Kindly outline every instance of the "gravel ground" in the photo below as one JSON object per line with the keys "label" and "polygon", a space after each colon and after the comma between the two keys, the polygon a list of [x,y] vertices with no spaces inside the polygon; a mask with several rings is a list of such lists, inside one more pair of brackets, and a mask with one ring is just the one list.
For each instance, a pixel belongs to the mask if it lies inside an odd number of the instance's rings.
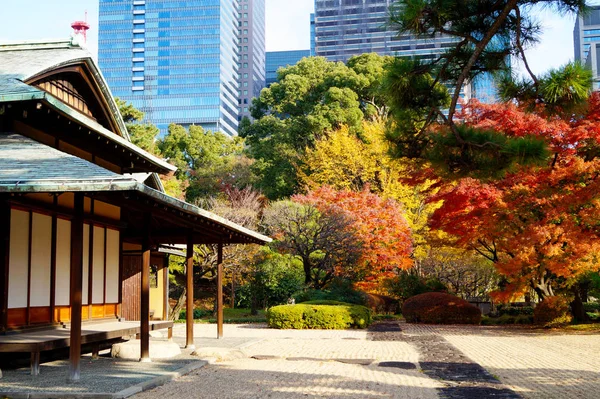
{"label": "gravel ground", "polygon": [[[292,398],[322,397],[350,399],[377,398],[433,399],[438,397],[436,389],[443,387],[440,383],[419,372],[415,364],[419,355],[409,344],[402,342],[392,343],[367,340],[367,332],[352,330],[339,331],[319,330],[273,330],[261,328],[256,329],[239,327],[236,332],[230,331],[232,335],[248,333],[252,335],[261,332],[262,340],[243,349],[249,358],[209,365],[162,387],[136,395],[134,399],[159,398]],[[401,367],[383,367],[379,364],[390,366],[392,361],[400,363]]]}

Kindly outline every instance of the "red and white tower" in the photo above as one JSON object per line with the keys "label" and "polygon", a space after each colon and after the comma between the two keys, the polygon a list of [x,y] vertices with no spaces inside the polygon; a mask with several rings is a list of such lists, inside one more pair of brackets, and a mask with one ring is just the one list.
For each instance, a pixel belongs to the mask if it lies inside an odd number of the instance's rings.
{"label": "red and white tower", "polygon": [[87,10],[85,13],[85,21],[76,21],[71,24],[72,29],[73,28],[75,37],[76,36],[82,36],[83,38],[83,43],[81,44],[86,44],[87,42],[87,30],[89,30],[90,26],[87,22]]}

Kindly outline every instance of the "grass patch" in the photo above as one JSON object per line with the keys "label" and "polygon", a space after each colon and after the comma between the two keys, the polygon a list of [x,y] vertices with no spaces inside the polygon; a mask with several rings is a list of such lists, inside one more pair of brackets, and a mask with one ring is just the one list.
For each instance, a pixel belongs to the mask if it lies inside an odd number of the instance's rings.
{"label": "grass patch", "polygon": [[579,324],[569,325],[565,327],[564,326],[564,330],[570,331],[587,332],[600,332],[600,323],[587,323],[583,324]]}
{"label": "grass patch", "polygon": [[[229,324],[261,323],[265,323],[266,321],[265,310],[258,310],[258,315],[252,315],[250,309],[241,309],[237,308],[233,309],[229,308],[223,308],[224,323]],[[194,320],[195,323],[216,323],[217,319],[211,313]],[[185,319],[183,320],[178,320],[175,322],[182,323],[186,323]]]}
{"label": "grass patch", "polygon": [[372,317],[373,321],[388,321],[386,320],[399,321],[404,320],[403,316],[399,314],[377,314]]}

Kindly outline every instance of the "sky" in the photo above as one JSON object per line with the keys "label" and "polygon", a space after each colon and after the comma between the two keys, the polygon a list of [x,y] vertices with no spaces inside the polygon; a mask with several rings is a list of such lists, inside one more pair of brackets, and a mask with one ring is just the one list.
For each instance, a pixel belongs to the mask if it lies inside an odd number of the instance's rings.
{"label": "sky", "polygon": [[[98,0],[2,0],[2,12],[0,16],[0,42],[68,38],[71,32],[70,22],[84,19],[86,10],[91,28],[88,32],[88,47],[92,54],[97,55]],[[266,0],[266,43],[267,51],[310,49],[310,14],[314,8],[314,0]],[[549,11],[541,11],[538,17],[544,27],[541,42],[534,49],[528,50],[528,60],[534,72],[539,73],[563,65],[574,58],[572,33],[574,24],[574,16],[558,16]]]}

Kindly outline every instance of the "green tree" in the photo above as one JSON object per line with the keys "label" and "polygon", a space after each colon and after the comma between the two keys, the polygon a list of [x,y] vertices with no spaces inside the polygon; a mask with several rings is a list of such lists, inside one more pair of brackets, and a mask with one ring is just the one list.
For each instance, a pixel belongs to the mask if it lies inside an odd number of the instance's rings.
{"label": "green tree", "polygon": [[265,210],[264,223],[268,233],[273,235],[275,241],[272,246],[282,252],[298,257],[302,261],[306,285],[316,289],[321,289],[334,279],[339,270],[349,271],[355,266],[362,253],[362,246],[351,227],[353,220],[345,213],[332,209],[323,213],[311,205],[305,205],[289,201],[278,201]]}
{"label": "green tree", "polygon": [[241,188],[252,184],[253,176],[249,171],[252,162],[243,154],[244,141],[241,137],[230,138],[220,132],[205,131],[201,126],[192,125],[186,130],[183,126],[171,124],[167,135],[157,143],[163,156],[179,168],[176,173],[179,180],[186,183],[186,199],[192,202],[218,195],[227,187],[236,187]]}
{"label": "green tree", "polygon": [[151,153],[158,154],[158,149],[156,145],[156,140],[160,130],[154,125],[150,123],[142,123],[144,117],[144,113],[134,107],[131,103],[127,103],[119,98],[115,98],[116,102],[129,134],[132,143],[145,150]]}
{"label": "green tree", "polygon": [[[389,71],[391,83],[387,85],[386,94],[394,104],[406,106],[397,119],[397,125],[408,124],[412,129],[398,130],[393,138],[400,144],[399,149],[403,155],[421,157],[430,152],[448,159],[442,159],[450,170],[471,172],[480,168],[484,159],[484,166],[488,166],[497,160],[509,157],[523,164],[541,161],[547,154],[539,141],[528,137],[507,140],[501,132],[472,129],[463,125],[455,116],[463,86],[485,72],[504,75],[504,91],[512,96],[525,97],[563,109],[587,97],[589,76],[575,66],[556,71],[545,83],[534,75],[528,65],[524,48],[536,42],[541,28],[535,17],[536,5],[551,7],[561,12],[586,11],[585,0],[479,0],[475,1],[451,0],[397,0],[390,9],[390,25],[401,34],[409,34],[419,37],[430,37],[440,34],[455,38],[455,44],[434,59],[397,62]],[[522,60],[530,76],[521,82],[510,77],[507,62],[511,55]],[[437,100],[439,87],[441,83],[452,87],[449,105]],[[436,134],[426,134],[440,119],[446,127]],[[446,147],[440,153],[436,147]],[[507,168],[512,163],[503,162]]]}
{"label": "green tree", "polygon": [[269,198],[278,199],[291,196],[297,189],[296,169],[301,166],[305,150],[313,147],[316,141],[326,137],[332,131],[346,125],[352,134],[360,136],[363,130],[362,123],[364,119],[383,118],[387,115],[387,109],[378,93],[377,88],[383,72],[383,65],[392,59],[373,54],[369,54],[350,59],[348,66],[340,62],[331,62],[322,57],[305,58],[296,65],[278,70],[278,82],[263,90],[258,98],[254,100],[251,109],[254,122],[244,121],[240,127],[240,134],[249,146],[248,154],[257,161],[252,167],[261,178],[257,184]]}

